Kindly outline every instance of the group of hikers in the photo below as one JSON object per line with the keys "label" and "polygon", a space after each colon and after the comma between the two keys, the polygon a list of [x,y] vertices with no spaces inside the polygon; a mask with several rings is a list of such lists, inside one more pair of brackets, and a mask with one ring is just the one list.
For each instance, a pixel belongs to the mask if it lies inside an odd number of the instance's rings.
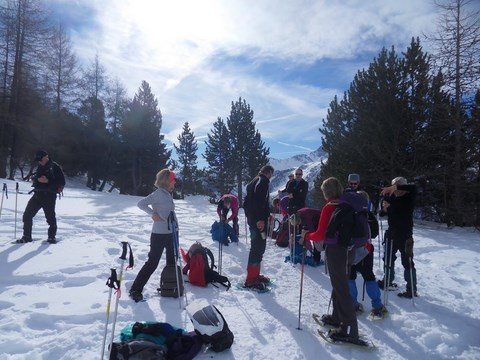
{"label": "group of hikers", "polygon": [[[379,215],[388,217],[388,228],[384,237],[384,279],[377,281],[373,271],[373,245],[370,240],[378,235],[378,222],[372,212],[368,211],[368,223],[370,230],[370,239],[364,245],[367,255],[355,264],[356,248],[351,243],[352,212],[346,211],[343,199],[345,193],[355,194],[364,198],[368,205],[369,195],[364,191],[359,190],[360,176],[356,174],[349,174],[346,190],[337,178],[331,177],[323,181],[321,188],[327,204],[321,209],[317,227],[311,220],[316,212],[304,207],[309,184],[301,178],[303,174],[302,169],[295,169],[295,180],[291,176],[285,188],[287,195],[281,199],[279,205],[288,218],[300,218],[300,224],[304,224],[298,241],[301,246],[310,240],[318,252],[325,250],[326,264],[332,286],[333,313],[321,316],[323,322],[334,327],[329,333],[329,337],[334,340],[355,342],[359,338],[356,312],[363,312],[363,307],[357,300],[356,276],[359,271],[364,279],[367,293],[371,299],[373,315],[380,316],[387,311],[381,300],[380,289],[385,290],[396,286],[394,265],[397,251],[401,254],[406,290],[397,294],[401,297],[410,298],[417,296],[416,272],[413,260],[413,212],[417,186],[408,183],[404,177],[396,177],[391,181],[391,185],[381,189],[382,200],[380,204]],[[247,193],[244,206],[251,237],[251,246],[248,261],[245,287],[264,289],[270,280],[260,272],[263,255],[265,251],[267,225],[270,214],[269,181],[275,169],[267,164],[247,186]],[[336,233],[331,233],[332,222],[337,224]]]}
{"label": "group of hikers", "polygon": [[[358,272],[364,277],[366,292],[371,299],[373,315],[382,316],[387,310],[381,300],[380,289],[396,288],[394,265],[397,251],[400,251],[406,285],[406,290],[397,294],[401,297],[410,298],[417,296],[416,281],[416,273],[413,261],[413,212],[416,189],[415,185],[408,184],[405,178],[397,177],[392,180],[391,185],[383,188],[380,193],[382,197],[380,215],[388,217],[388,227],[384,237],[384,261],[385,276],[377,282],[373,270],[373,244],[369,240],[364,245],[367,255],[355,264],[356,248],[347,241],[341,241],[342,237],[352,237],[351,233],[340,231],[336,234],[338,241],[332,241],[333,236],[329,233],[332,222],[340,222],[343,228],[348,228],[349,213],[342,199],[348,194],[363,197],[366,204],[369,196],[365,191],[359,190],[360,178],[359,174],[349,174],[346,190],[337,178],[331,177],[323,181],[321,187],[326,203],[320,211],[316,227],[308,213],[315,213],[305,207],[305,201],[308,190],[308,183],[302,179],[303,173],[301,169],[295,169],[295,179],[289,180],[285,189],[289,202],[286,208],[287,219],[300,218],[304,226],[299,235],[298,243],[302,245],[311,241],[318,252],[325,251],[326,265],[331,280],[333,312],[322,316],[322,321],[334,328],[329,333],[331,340],[350,341],[355,342],[359,337],[356,313],[363,311],[363,307],[357,300],[356,276]],[[138,202],[138,207],[151,216],[153,222],[148,259],[139,272],[130,289],[130,297],[137,302],[143,299],[142,291],[149,278],[157,268],[164,249],[166,250],[166,265],[175,265],[174,248],[171,230],[168,224],[170,213],[174,214],[175,206],[171,192],[175,185],[175,173],[167,168],[157,172],[155,185],[158,189]],[[273,166],[265,165],[246,187],[246,194],[243,205],[251,238],[244,287],[264,291],[268,286],[271,280],[261,272],[261,265],[266,248],[268,220],[271,215],[271,208],[269,184],[274,171]],[[225,224],[231,221],[238,236],[238,198],[230,193],[221,197],[216,212]],[[369,210],[368,219],[371,239],[379,234],[378,220]]]}
{"label": "group of hikers", "polygon": [[[329,274],[332,287],[333,313],[321,316],[323,322],[334,327],[328,334],[332,340],[354,341],[359,338],[356,312],[363,312],[363,306],[357,300],[356,276],[359,272],[364,279],[366,291],[371,300],[372,308],[371,314],[381,316],[387,311],[381,300],[380,291],[397,287],[394,281],[396,253],[400,252],[407,290],[398,293],[399,297],[410,298],[417,296],[416,270],[413,260],[413,212],[417,186],[408,183],[404,177],[397,177],[392,180],[391,185],[381,188],[378,216],[387,216],[388,228],[383,236],[384,254],[383,258],[385,275],[377,282],[373,270],[373,245],[371,240],[379,234],[378,220],[367,206],[368,216],[369,239],[361,248],[364,252],[360,260],[355,260],[359,250],[353,244],[353,227],[356,214],[348,204],[348,198],[359,197],[368,205],[369,195],[360,189],[360,175],[350,173],[346,189],[336,177],[327,178],[320,186],[327,204],[320,209],[305,208],[309,184],[303,179],[303,171],[299,168],[291,174],[285,188],[278,192],[287,194],[273,204],[281,209],[285,221],[289,221],[297,229],[302,228],[292,240],[303,246],[312,242],[319,261],[320,252],[324,251],[326,268]],[[166,251],[166,265],[175,265],[176,261],[174,238],[170,224],[172,220],[176,222],[175,207],[172,194],[176,180],[175,173],[168,169],[163,169],[156,174],[155,184],[156,190],[139,201],[137,206],[151,217],[153,222],[150,238],[150,249],[147,260],[140,270],[130,288],[129,295],[136,303],[143,299],[143,288],[157,268],[164,250]],[[268,286],[271,280],[261,273],[261,264],[266,248],[267,230],[271,209],[269,184],[275,170],[271,165],[265,165],[246,187],[246,194],[243,205],[251,239],[244,287],[264,291]],[[33,177],[33,195],[28,203],[23,217],[24,227],[23,237],[16,242],[23,243],[31,241],[32,219],[39,210],[43,208],[48,224],[48,241],[54,243],[57,227],[55,216],[55,200],[65,185],[65,178],[59,165],[51,160],[45,150],[36,152],[35,160],[39,162],[37,170]],[[239,200],[234,194],[224,194],[217,205],[217,213],[221,221],[227,224],[231,221],[237,237],[239,232],[238,219]]]}

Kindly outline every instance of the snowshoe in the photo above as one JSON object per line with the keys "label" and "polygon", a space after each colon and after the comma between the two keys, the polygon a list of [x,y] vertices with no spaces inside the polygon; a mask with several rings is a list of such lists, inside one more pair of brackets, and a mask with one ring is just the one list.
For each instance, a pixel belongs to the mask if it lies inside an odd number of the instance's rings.
{"label": "snowshoe", "polygon": [[[397,294],[399,297],[403,298],[407,298],[411,299],[412,297],[412,292],[410,290],[406,290],[408,291],[401,292]],[[415,298],[416,297],[418,297],[418,295],[416,291],[414,293]]]}

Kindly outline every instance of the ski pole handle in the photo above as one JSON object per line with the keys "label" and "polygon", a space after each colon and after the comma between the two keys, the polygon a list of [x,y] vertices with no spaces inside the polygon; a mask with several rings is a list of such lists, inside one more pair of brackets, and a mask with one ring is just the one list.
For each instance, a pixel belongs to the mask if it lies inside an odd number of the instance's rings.
{"label": "ski pole handle", "polygon": [[126,268],[133,268],[134,264],[133,252],[132,251],[129,243],[127,242],[121,242],[122,246],[122,253],[120,257],[121,260],[126,260],[127,253],[128,249],[130,249],[129,262],[129,266]]}
{"label": "ski pole handle", "polygon": [[126,254],[127,256],[128,247],[127,249],[128,242],[121,242],[122,246],[122,253],[120,257],[121,258],[119,259],[126,260]]}

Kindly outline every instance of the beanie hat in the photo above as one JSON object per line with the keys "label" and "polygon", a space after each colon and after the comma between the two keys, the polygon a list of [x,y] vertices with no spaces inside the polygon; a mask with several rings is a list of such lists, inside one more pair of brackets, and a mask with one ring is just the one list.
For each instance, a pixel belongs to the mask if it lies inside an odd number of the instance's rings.
{"label": "beanie hat", "polygon": [[40,161],[43,157],[48,155],[48,153],[47,152],[43,150],[39,150],[38,152],[37,150],[34,160],[36,161]]}
{"label": "beanie hat", "polygon": [[348,182],[356,182],[357,184],[360,183],[360,176],[357,174],[353,173],[348,175]]}
{"label": "beanie hat", "polygon": [[403,177],[397,177],[393,179],[391,183],[393,184],[391,185],[405,185],[407,184],[407,180]]}

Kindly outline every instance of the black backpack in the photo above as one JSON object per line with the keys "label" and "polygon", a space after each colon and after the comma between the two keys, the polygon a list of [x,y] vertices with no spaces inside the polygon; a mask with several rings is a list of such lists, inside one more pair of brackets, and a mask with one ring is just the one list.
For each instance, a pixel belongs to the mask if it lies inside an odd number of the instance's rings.
{"label": "black backpack", "polygon": [[[182,272],[180,267],[176,265],[166,265],[162,271],[160,281],[160,287],[157,289],[162,297],[172,297],[177,298],[179,295],[183,297],[184,290],[184,286]],[[177,282],[177,277],[179,282],[180,291],[178,291]],[[177,270],[177,274],[175,273],[175,269]]]}
{"label": "black backpack", "polygon": [[336,201],[336,207],[329,221],[326,232],[325,244],[338,244],[345,247],[353,245],[357,248],[363,247],[370,238],[370,229],[368,223],[368,203],[366,199],[360,195],[354,192],[346,192]]}
{"label": "black backpack", "polygon": [[276,241],[276,245],[280,247],[288,247],[289,245],[289,233],[290,233],[288,220],[286,220],[281,223],[276,233],[275,237]]}
{"label": "black backpack", "polygon": [[159,345],[151,341],[143,339],[136,339],[121,343],[112,343],[111,348],[109,360],[160,360],[167,359],[167,349],[165,346]]}

